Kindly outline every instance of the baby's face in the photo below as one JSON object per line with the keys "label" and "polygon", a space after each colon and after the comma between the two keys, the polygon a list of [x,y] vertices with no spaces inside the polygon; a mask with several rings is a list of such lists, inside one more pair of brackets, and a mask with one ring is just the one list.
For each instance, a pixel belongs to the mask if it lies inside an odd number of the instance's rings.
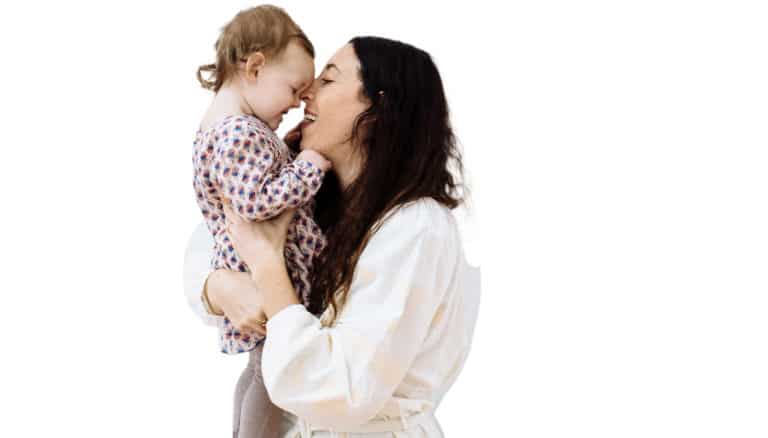
{"label": "baby's face", "polygon": [[246,98],[254,111],[254,115],[270,126],[274,131],[278,128],[283,119],[284,114],[292,108],[299,108],[301,101],[301,94],[312,84],[314,77],[314,60],[298,42],[291,41],[283,52],[276,58],[268,59],[265,65],[259,71],[255,81],[247,90]]}

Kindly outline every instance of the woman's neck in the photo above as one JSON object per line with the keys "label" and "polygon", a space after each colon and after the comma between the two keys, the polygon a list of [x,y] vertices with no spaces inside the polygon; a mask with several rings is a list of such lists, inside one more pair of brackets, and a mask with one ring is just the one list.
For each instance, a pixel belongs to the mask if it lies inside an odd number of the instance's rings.
{"label": "woman's neck", "polygon": [[[350,153],[345,156],[338,164],[334,163],[333,168],[336,173],[342,190],[346,190],[355,180],[359,174],[360,170],[360,161],[356,154]],[[346,148],[338,148],[341,150],[349,150]]]}

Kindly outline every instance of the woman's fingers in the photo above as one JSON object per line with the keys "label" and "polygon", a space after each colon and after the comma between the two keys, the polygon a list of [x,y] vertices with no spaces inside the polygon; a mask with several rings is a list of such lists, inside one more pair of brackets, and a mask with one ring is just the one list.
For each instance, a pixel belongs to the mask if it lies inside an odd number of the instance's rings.
{"label": "woman's fingers", "polygon": [[254,331],[262,337],[265,337],[266,335],[266,325],[260,325],[256,327]]}
{"label": "woman's fingers", "polygon": [[238,322],[232,321],[233,326],[239,331],[243,333],[256,333],[263,337],[266,335],[266,323],[255,322],[248,320],[249,321]]}
{"label": "woman's fingers", "polygon": [[247,320],[243,320],[241,321],[232,321],[232,324],[238,331],[248,333],[255,332],[256,330],[257,325],[252,324],[248,321]]}
{"label": "woman's fingers", "polygon": [[246,319],[242,323],[244,327],[248,327],[249,330],[262,336],[266,335],[266,323],[267,319],[266,315],[263,310],[259,308],[258,312],[252,313],[248,316],[243,319]]}
{"label": "woman's fingers", "polygon": [[241,217],[234,212],[231,202],[227,198],[222,201],[226,222],[229,225],[237,224],[245,221]]}
{"label": "woman's fingers", "polygon": [[299,123],[286,134],[284,138],[284,142],[290,146],[296,148],[299,146],[292,143],[300,141],[301,137],[301,123]]}
{"label": "woman's fingers", "polygon": [[296,209],[287,209],[279,216],[275,220],[275,224],[280,231],[287,234],[287,230],[290,224],[296,213]]}
{"label": "woman's fingers", "polygon": [[227,234],[238,252],[241,253],[241,245],[246,243],[253,238],[252,231],[253,222],[243,218],[234,212],[232,205],[228,200],[222,202],[225,216],[226,228]]}
{"label": "woman's fingers", "polygon": [[222,203],[223,205],[223,209],[227,226],[229,226],[231,218],[235,216],[234,211],[232,210],[230,202],[228,200],[224,199]]}
{"label": "woman's fingers", "polygon": [[254,286],[249,273],[219,269],[210,274],[207,285],[209,296],[215,299],[217,304],[229,319],[233,327],[242,333],[261,338],[266,337],[266,329],[265,325],[266,317],[262,307],[261,291]]}

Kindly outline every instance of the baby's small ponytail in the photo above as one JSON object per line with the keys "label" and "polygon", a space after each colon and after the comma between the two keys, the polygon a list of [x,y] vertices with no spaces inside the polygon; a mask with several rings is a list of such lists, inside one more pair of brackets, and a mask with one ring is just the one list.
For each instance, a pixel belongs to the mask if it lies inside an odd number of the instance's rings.
{"label": "baby's small ponytail", "polygon": [[[197,71],[197,78],[202,87],[202,88],[214,91],[218,91],[217,82],[219,81],[217,68],[217,64],[209,64],[200,66]],[[209,79],[205,79],[203,76],[203,72],[209,73]]]}

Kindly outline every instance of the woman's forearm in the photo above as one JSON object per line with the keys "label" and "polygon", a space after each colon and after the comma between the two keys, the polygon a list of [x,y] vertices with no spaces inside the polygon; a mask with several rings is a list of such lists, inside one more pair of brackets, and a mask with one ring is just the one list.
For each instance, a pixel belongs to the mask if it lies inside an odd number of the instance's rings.
{"label": "woman's forearm", "polygon": [[259,313],[263,312],[268,319],[286,307],[295,304],[300,304],[288,275],[282,255],[271,260],[263,260],[251,274],[220,269],[210,273],[206,282],[207,297],[212,311],[216,313],[226,313],[230,320],[237,321],[243,321],[253,318],[263,320],[263,316],[259,317]]}
{"label": "woman's forearm", "polygon": [[277,257],[270,263],[263,263],[256,269],[252,271],[251,278],[263,294],[263,309],[268,319],[290,305],[301,304],[297,298],[295,290],[287,272],[284,261],[282,257]]}
{"label": "woman's forearm", "polygon": [[207,305],[206,311],[214,315],[219,316],[223,316],[224,312],[218,304],[210,298],[209,292],[209,282],[213,285],[218,284],[218,278],[217,276],[221,274],[222,270],[217,270],[210,273],[206,279],[203,288],[201,295],[201,298],[204,304]]}
{"label": "woman's forearm", "polygon": [[261,291],[255,289],[248,273],[242,272],[232,271],[224,269],[217,269],[209,274],[205,282],[201,298],[208,298],[208,303],[213,313],[221,315],[226,313],[225,309],[231,309],[234,307],[241,308],[244,303],[236,297],[243,296],[252,297]]}

